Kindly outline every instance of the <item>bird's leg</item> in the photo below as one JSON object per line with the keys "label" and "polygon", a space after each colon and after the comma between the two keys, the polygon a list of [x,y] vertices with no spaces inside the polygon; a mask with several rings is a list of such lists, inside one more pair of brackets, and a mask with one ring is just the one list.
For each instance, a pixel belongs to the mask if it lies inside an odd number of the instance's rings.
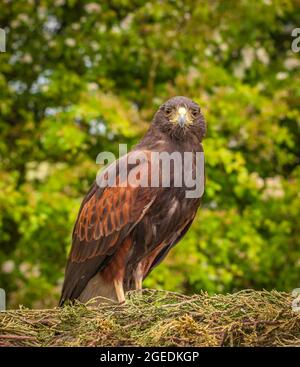
{"label": "bird's leg", "polygon": [[143,272],[143,267],[142,262],[140,262],[137,267],[135,273],[135,278],[134,276],[135,284],[135,289],[138,290],[142,290]]}
{"label": "bird's leg", "polygon": [[142,279],[143,281],[142,277],[138,277],[140,278],[136,278],[135,281],[135,286],[136,290],[142,290]]}
{"label": "bird's leg", "polygon": [[114,281],[113,281],[116,294],[118,302],[121,303],[125,302],[125,297],[123,285],[123,281],[119,279],[114,279]]}

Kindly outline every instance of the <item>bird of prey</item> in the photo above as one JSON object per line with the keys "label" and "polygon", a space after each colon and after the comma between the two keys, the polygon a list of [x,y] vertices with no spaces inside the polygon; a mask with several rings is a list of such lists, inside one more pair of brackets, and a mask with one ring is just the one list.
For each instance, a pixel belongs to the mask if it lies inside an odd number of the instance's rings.
{"label": "bird of prey", "polygon": [[[201,200],[201,197],[190,198],[185,196],[187,188],[184,182],[181,186],[174,183],[175,164],[170,168],[170,188],[162,185],[163,174],[162,165],[158,165],[159,185],[144,185],[128,182],[129,175],[138,167],[137,177],[141,179],[151,171],[152,152],[166,152],[170,154],[177,151],[182,156],[187,152],[203,152],[202,142],[206,129],[205,121],[200,108],[196,103],[186,97],[178,96],[170,99],[158,109],[147,132],[140,142],[126,155],[113,163],[116,170],[116,185],[102,187],[96,180],[82,202],[72,235],[72,245],[65,271],[65,277],[59,305],[76,300],[84,302],[96,297],[121,303],[125,301],[125,293],[130,290],[142,288],[142,282],[152,270],[163,260],[170,250],[185,234],[193,221]],[[142,153],[144,159],[131,164],[128,158]],[[191,168],[193,175],[196,168],[196,162],[193,157]],[[126,160],[124,176],[124,165],[120,166]]]}

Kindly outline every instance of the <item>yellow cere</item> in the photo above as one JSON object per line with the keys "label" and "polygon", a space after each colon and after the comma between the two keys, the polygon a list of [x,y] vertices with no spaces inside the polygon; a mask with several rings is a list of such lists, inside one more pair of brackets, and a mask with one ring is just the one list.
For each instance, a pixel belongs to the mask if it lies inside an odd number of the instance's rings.
{"label": "yellow cere", "polygon": [[181,115],[184,115],[188,112],[187,111],[185,107],[181,107],[178,109],[178,113]]}

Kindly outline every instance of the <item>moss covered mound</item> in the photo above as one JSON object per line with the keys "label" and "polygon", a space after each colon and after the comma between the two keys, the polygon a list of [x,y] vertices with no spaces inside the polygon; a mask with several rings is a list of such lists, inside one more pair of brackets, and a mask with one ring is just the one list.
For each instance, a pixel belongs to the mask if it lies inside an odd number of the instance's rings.
{"label": "moss covered mound", "polygon": [[148,290],[141,292],[133,292],[129,294],[125,305],[112,305],[104,304],[98,307],[80,304],[47,310],[31,310],[23,308],[0,313],[0,346],[6,346],[189,346],[300,346],[300,313],[293,312],[291,295],[283,292],[246,290],[233,294],[208,296],[205,292],[192,296],[187,296],[171,292]]}

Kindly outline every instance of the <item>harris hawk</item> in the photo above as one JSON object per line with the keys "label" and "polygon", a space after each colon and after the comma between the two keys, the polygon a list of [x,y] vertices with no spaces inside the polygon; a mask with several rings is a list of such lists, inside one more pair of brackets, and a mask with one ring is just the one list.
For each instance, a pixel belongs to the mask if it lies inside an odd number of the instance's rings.
{"label": "harris hawk", "polygon": [[[158,109],[148,131],[139,143],[126,155],[109,166],[108,170],[113,166],[116,170],[116,185],[102,185],[96,180],[82,202],[74,228],[72,238],[72,245],[65,271],[65,277],[59,304],[63,305],[66,301],[78,300],[84,302],[97,297],[98,303],[106,299],[124,303],[126,291],[142,288],[142,282],[147,276],[165,257],[173,246],[185,235],[194,219],[202,197],[186,198],[186,184],[175,185],[175,163],[170,170],[170,187],[162,185],[163,172],[161,164],[158,167],[159,185],[149,185],[149,173],[152,168],[152,153],[156,152],[179,153],[182,157],[185,152],[203,152],[202,142],[206,129],[205,121],[198,104],[187,98],[179,96],[171,98]],[[141,181],[128,180],[132,173],[141,180],[147,176],[147,185],[136,184]],[[130,160],[133,156],[143,154],[144,159],[139,161]],[[190,168],[193,175],[196,168],[195,158]],[[108,174],[107,170],[101,173],[100,181]],[[138,167],[138,173],[133,171]]]}

